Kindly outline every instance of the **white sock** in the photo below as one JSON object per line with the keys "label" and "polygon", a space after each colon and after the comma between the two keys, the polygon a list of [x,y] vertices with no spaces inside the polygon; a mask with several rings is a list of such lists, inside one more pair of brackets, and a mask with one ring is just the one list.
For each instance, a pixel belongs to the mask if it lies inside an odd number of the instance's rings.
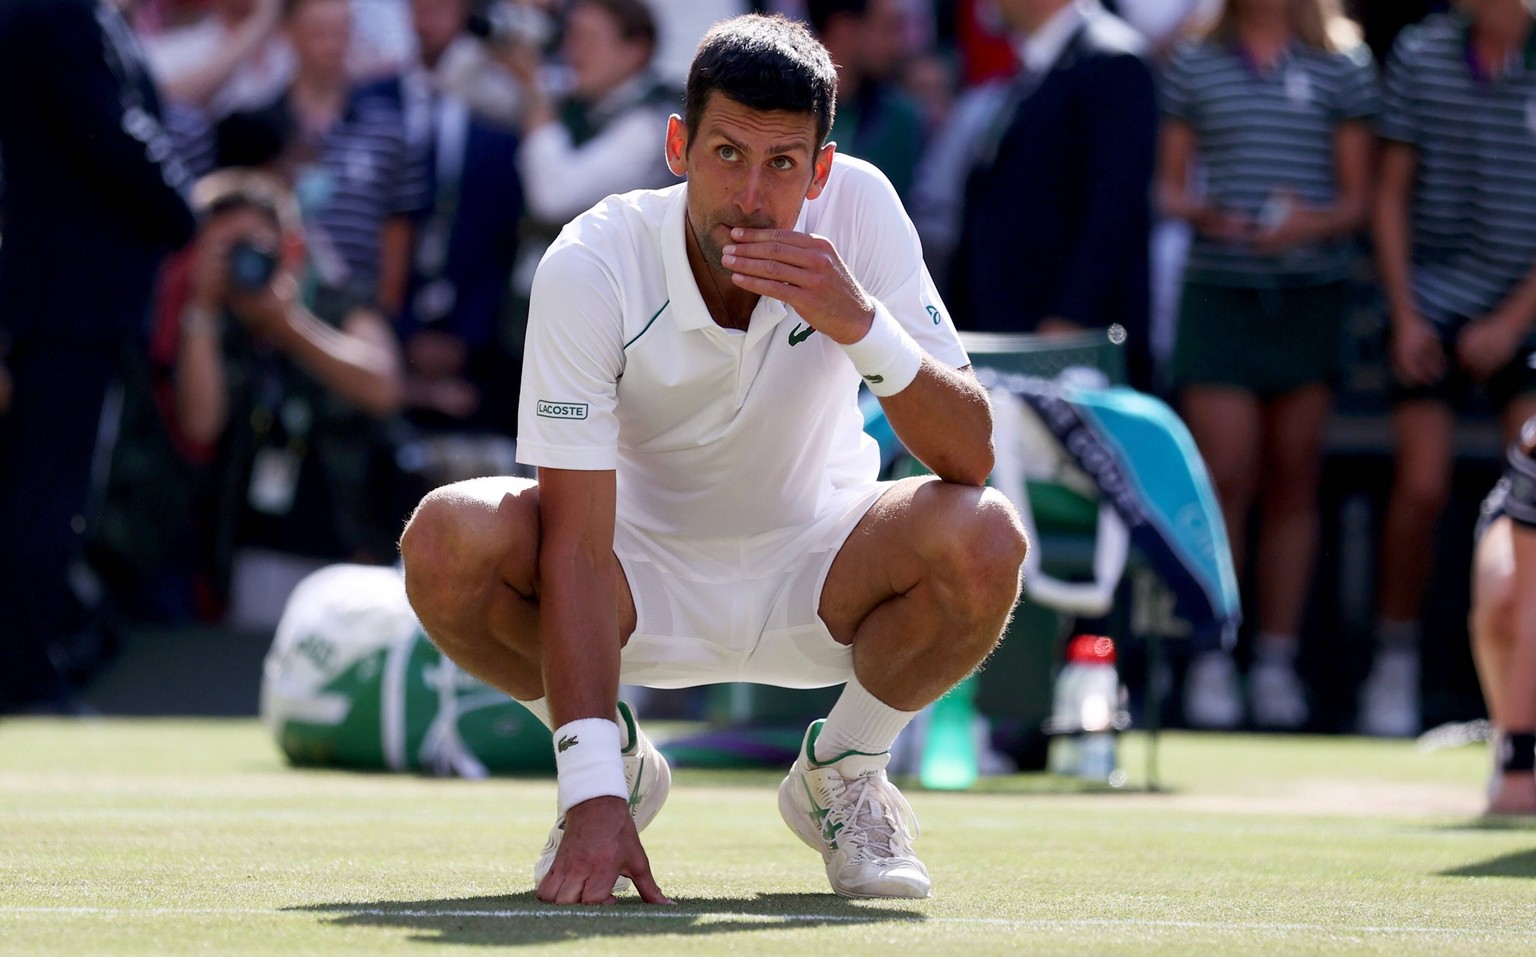
{"label": "white sock", "polygon": [[828,715],[815,743],[815,760],[830,760],[850,750],[866,754],[880,754],[889,751],[896,738],[918,712],[898,710],[884,703],[863,687],[856,677],[849,680]]}
{"label": "white sock", "polygon": [[[549,710],[547,696],[529,701],[517,701],[521,705],[537,718],[545,727],[553,731],[555,726]],[[620,736],[621,750],[627,750],[634,743],[629,740],[628,727],[622,716],[616,712],[614,718],[620,729]],[[638,730],[638,719],[636,723]]]}

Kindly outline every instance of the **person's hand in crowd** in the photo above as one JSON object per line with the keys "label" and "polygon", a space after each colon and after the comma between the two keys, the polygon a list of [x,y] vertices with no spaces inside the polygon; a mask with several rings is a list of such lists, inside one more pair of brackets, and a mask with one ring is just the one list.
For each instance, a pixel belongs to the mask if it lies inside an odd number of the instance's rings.
{"label": "person's hand in crowd", "polygon": [[1459,334],[1456,345],[1456,357],[1458,362],[1475,380],[1488,380],[1513,357],[1528,331],[1527,325],[1516,316],[1495,312],[1469,324]]}
{"label": "person's hand in crowd", "polygon": [[467,345],[459,336],[433,329],[424,329],[412,335],[404,345],[408,373],[407,386],[407,402],[412,405],[433,410],[454,418],[463,418],[472,414],[480,405],[480,392],[464,376],[468,355]]}
{"label": "person's hand in crowd", "polygon": [[1431,385],[1443,378],[1446,372],[1447,359],[1444,348],[1430,323],[1417,313],[1394,316],[1392,320],[1391,355],[1393,367],[1400,381],[1409,386]]}
{"label": "person's hand in crowd", "polygon": [[524,94],[522,125],[524,131],[531,131],[555,120],[554,104],[542,85],[540,75],[544,62],[543,54],[535,45],[526,42],[513,41],[487,45],[496,60],[516,79]]}
{"label": "person's hand in crowd", "polygon": [[1253,237],[1255,229],[1254,225],[1248,217],[1215,204],[1209,204],[1198,207],[1188,219],[1195,231],[1204,236],[1222,242],[1233,243],[1247,241]]}
{"label": "person's hand in crowd", "polygon": [[229,253],[236,235],[229,223],[216,220],[205,225],[195,240],[190,275],[188,307],[209,313],[219,311],[224,307],[227,282]]}
{"label": "person's hand in crowd", "polygon": [[1253,250],[1261,255],[1277,255],[1299,246],[1316,241],[1321,234],[1322,222],[1318,211],[1309,207],[1295,193],[1283,192],[1274,197],[1257,224],[1252,238]]}
{"label": "person's hand in crowd", "polygon": [[284,326],[288,324],[299,295],[297,282],[291,273],[279,266],[270,279],[262,285],[248,289],[231,286],[226,294],[230,313],[254,333],[271,340],[277,339]]}

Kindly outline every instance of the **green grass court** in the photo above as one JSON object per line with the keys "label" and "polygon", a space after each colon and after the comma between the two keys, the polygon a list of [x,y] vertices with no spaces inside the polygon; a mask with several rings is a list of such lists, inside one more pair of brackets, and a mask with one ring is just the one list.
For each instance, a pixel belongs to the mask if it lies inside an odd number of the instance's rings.
{"label": "green grass court", "polygon": [[[1165,734],[1160,757],[1166,793],[1084,793],[1043,774],[994,779],[967,793],[907,792],[924,828],[918,847],[935,877],[935,897],[921,902],[850,902],[829,894],[818,858],[785,829],[775,809],[776,772],[678,772],[667,808],[645,835],[653,867],[677,907],[555,908],[533,898],[529,873],[554,811],[553,779],[435,780],[408,776],[289,770],[255,720],[15,720],[0,724],[0,955],[367,955],[467,953],[677,955],[755,955],[1226,954],[1530,954],[1536,947],[1536,822],[1489,823],[1478,819],[1488,758],[1482,745],[1422,753],[1405,741]],[[1133,734],[1122,748],[1133,786],[1140,779],[1144,741]]]}

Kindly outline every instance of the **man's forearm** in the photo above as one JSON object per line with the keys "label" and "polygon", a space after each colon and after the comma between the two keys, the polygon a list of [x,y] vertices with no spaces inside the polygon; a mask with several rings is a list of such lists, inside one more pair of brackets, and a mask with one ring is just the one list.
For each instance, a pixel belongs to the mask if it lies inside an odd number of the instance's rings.
{"label": "man's forearm", "polygon": [[979,486],[985,484],[993,466],[992,419],[990,404],[985,390],[969,370],[956,370],[926,356],[918,376],[906,389],[881,399],[882,406],[896,434],[910,452],[939,477],[950,482]]}
{"label": "man's forearm", "polygon": [[556,727],[581,718],[613,718],[617,704],[620,648],[616,610],[616,585],[611,553],[606,563],[586,549],[560,547],[540,549],[540,639],[544,685],[552,718]]}

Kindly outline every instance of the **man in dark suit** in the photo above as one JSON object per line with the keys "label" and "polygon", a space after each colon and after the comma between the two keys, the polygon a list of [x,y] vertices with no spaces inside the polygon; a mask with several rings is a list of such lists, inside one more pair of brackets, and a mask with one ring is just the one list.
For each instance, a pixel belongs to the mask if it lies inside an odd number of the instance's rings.
{"label": "man in dark suit", "polygon": [[518,369],[504,317],[524,200],[516,163],[519,135],[474,108],[475,83],[514,82],[495,56],[508,53],[504,46],[486,45],[463,31],[472,6],[465,0],[412,0],[410,7],[420,60],[402,76],[371,88],[380,95],[397,98],[416,147],[425,153],[433,201],[418,223],[405,301],[395,324],[408,358],[407,402],[411,420],[428,432],[488,431],[515,434]]}
{"label": "man in dark suit", "polygon": [[190,238],[195,224],[185,198],[190,183],[160,122],[160,105],[133,34],[115,6],[96,0],[0,0],[0,162],[6,171],[3,204],[4,243],[0,245],[0,332],[13,385],[9,408],[0,410],[0,674],[0,710],[69,708],[68,673],[83,663],[71,650],[80,605],[70,583],[85,541],[92,474],[106,461],[102,412],[127,350],[144,349],[148,307],[161,257]]}
{"label": "man in dark suit", "polygon": [[1104,327],[1115,341],[1124,333],[1131,382],[1145,387],[1151,378],[1148,342],[1150,186],[1154,163],[1157,115],[1152,76],[1140,35],[1093,0],[998,0],[998,8],[1020,40],[1021,73],[1002,96],[996,120],[978,135],[965,183],[959,242],[949,269],[948,301],[962,329],[1047,332]]}

